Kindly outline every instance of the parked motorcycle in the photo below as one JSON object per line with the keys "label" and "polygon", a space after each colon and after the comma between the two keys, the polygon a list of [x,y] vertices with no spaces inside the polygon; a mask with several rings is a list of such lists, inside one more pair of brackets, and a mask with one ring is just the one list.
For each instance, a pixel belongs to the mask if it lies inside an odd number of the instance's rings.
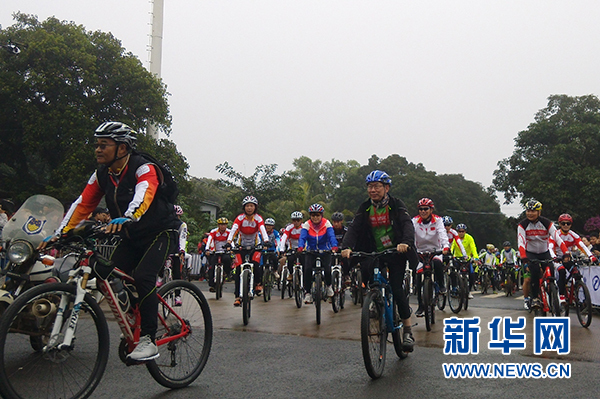
{"label": "parked motorcycle", "polygon": [[0,314],[13,302],[14,298],[31,287],[44,282],[53,277],[54,259],[51,255],[41,255],[36,249],[44,238],[54,233],[61,223],[64,213],[64,209],[61,203],[54,198],[46,195],[34,195],[27,199],[19,209],[7,223],[2,231],[2,239],[7,260],[7,265],[0,273],[0,277],[4,280],[0,288]]}

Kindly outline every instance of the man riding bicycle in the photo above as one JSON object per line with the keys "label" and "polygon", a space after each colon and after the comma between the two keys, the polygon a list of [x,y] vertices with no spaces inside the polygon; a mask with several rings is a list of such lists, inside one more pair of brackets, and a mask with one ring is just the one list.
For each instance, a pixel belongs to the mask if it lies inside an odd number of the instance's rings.
{"label": "man riding bicycle", "polygon": [[40,245],[41,249],[50,241],[56,240],[60,235],[74,228],[93,211],[104,196],[112,219],[105,229],[107,233],[120,234],[122,239],[114,251],[111,258],[115,266],[129,274],[133,273],[136,289],[140,299],[141,332],[139,342],[136,347],[127,357],[135,361],[146,361],[158,357],[158,349],[154,342],[157,328],[158,299],[156,293],[157,276],[169,254],[178,252],[178,229],[181,223],[175,213],[174,206],[159,191],[161,173],[156,165],[134,151],[136,143],[136,132],[126,124],[119,122],[105,122],[96,129],[94,137],[98,140],[94,143],[96,159],[100,166],[92,175],[81,195],[71,206],[54,236],[48,238]]}
{"label": "man riding bicycle", "polygon": [[[540,263],[533,263],[529,264],[529,260],[533,259],[538,260],[546,260],[550,261],[553,276],[554,273],[552,259],[549,249],[549,238],[554,237],[556,243],[564,253],[568,253],[568,249],[551,221],[546,218],[541,216],[542,203],[534,199],[529,199],[525,205],[526,209],[526,218],[519,223],[517,229],[519,254],[524,265],[528,265],[531,281],[531,308],[540,308],[542,305],[539,297],[539,282],[541,275]],[[524,298],[526,308],[530,298]]]}
{"label": "man riding bicycle", "polygon": [[[410,216],[404,203],[399,199],[389,195],[392,180],[385,171],[375,170],[366,177],[366,182],[369,199],[361,204],[355,214],[355,218],[345,234],[342,246],[342,256],[346,258],[350,257],[352,250],[368,252],[381,251],[395,247],[399,253],[382,256],[380,260],[380,266],[389,268],[389,276],[394,298],[398,306],[400,316],[403,322],[403,350],[412,353],[415,341],[412,334],[410,316],[411,312],[408,301],[403,289],[403,282],[408,251],[414,251],[414,231]],[[363,265],[362,270],[365,282],[370,280],[370,270],[368,265]]]}
{"label": "man riding bicycle", "polygon": [[[224,217],[217,218],[217,228],[212,229],[210,232],[207,240],[205,253],[208,258],[208,262],[209,266],[207,272],[207,278],[210,292],[215,292],[215,283],[214,279],[215,273],[215,267],[219,259],[219,255],[213,252],[217,252],[224,251],[230,231],[228,227],[229,220]],[[223,253],[220,258],[223,265],[223,273],[228,276],[231,271],[231,256],[227,253]]]}

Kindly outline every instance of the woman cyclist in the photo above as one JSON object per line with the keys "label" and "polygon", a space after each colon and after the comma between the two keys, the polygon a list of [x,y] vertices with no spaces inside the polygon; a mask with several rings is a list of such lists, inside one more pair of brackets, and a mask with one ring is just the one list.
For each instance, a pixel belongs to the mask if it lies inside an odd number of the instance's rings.
{"label": "woman cyclist", "polygon": [[[311,217],[307,222],[303,223],[301,233],[298,242],[298,251],[301,252],[306,248],[308,250],[326,250],[337,251],[338,245],[334,232],[332,224],[327,219],[323,218],[324,209],[322,205],[317,203],[312,205],[307,209]],[[312,270],[316,261],[316,255],[310,254],[305,254],[304,271],[305,304],[312,303],[312,297],[310,292],[312,275]],[[325,276],[325,282],[327,286],[327,297],[333,297],[333,292],[331,285],[331,253],[322,253],[320,257]]]}
{"label": "woman cyclist", "polygon": [[[227,240],[230,245],[237,233],[239,235],[238,244],[243,247],[252,246],[259,242],[258,238],[259,232],[262,237],[262,241],[266,244],[269,244],[268,237],[263,219],[257,212],[258,206],[258,200],[253,196],[246,196],[242,201],[242,208],[243,212],[235,218]],[[242,261],[248,253],[254,266],[254,276],[255,285],[254,289],[257,294],[262,291],[262,287],[260,283],[262,280],[262,269],[260,266],[260,253],[255,253],[255,251],[242,249],[240,255]],[[241,263],[238,258],[238,263],[235,270],[235,297],[234,306],[241,306],[240,287],[240,276],[241,272],[240,267]]]}

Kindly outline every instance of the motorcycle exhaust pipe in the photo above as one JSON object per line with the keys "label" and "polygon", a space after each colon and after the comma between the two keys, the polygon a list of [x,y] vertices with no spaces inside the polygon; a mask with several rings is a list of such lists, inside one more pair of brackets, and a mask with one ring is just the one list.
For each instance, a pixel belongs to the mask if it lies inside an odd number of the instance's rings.
{"label": "motorcycle exhaust pipe", "polygon": [[37,299],[32,305],[31,311],[34,316],[39,318],[43,318],[47,317],[56,313],[57,309],[56,305],[47,299]]}

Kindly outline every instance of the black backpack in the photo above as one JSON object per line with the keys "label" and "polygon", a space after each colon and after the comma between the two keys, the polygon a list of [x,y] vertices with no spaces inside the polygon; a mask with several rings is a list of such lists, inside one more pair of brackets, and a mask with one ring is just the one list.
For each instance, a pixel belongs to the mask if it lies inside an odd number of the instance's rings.
{"label": "black backpack", "polygon": [[148,153],[133,151],[133,154],[141,156],[156,166],[159,173],[159,183],[158,194],[162,196],[171,204],[176,204],[179,191],[176,180],[171,170],[167,164],[158,160]]}

